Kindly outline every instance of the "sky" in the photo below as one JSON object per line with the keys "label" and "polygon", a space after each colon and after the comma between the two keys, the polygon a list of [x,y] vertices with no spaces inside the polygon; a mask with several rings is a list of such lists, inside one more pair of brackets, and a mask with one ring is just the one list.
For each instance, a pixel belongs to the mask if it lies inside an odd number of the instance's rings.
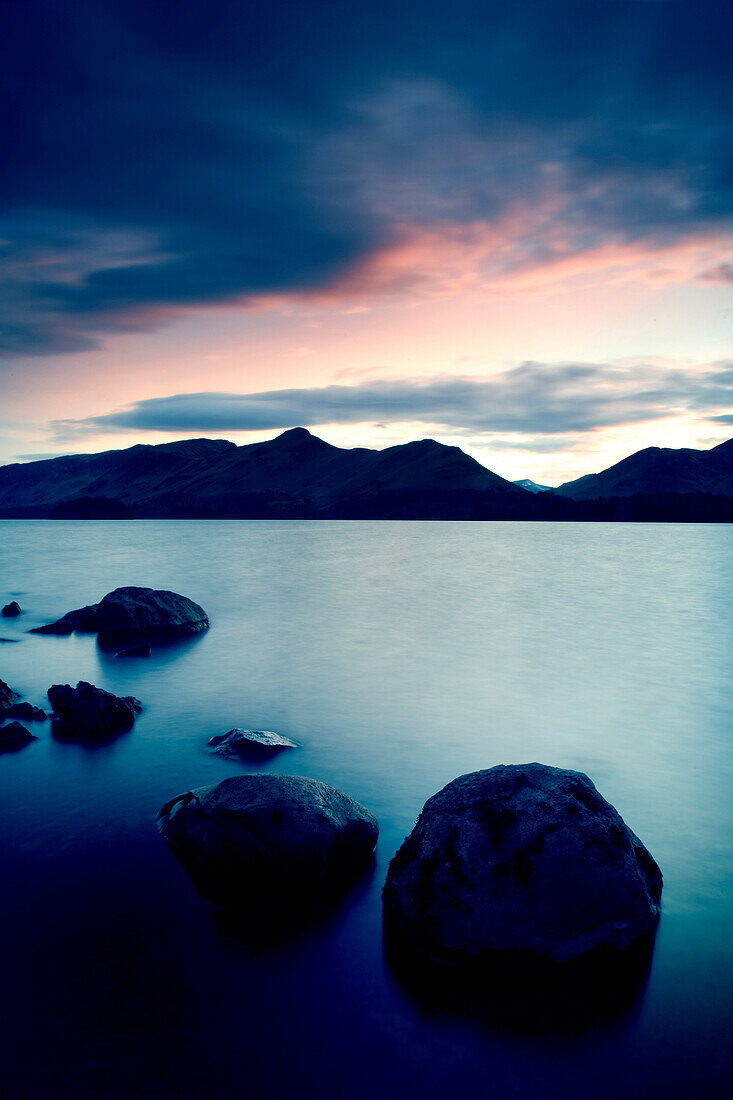
{"label": "sky", "polygon": [[4,97],[0,193],[0,463],[206,435],[253,443],[300,424],[338,446],[389,446],[425,436],[456,444],[504,477],[554,484],[600,469],[647,445],[711,447],[733,435],[733,7],[728,0],[418,0],[362,3],[207,0],[0,0],[3,34],[0,86]]}

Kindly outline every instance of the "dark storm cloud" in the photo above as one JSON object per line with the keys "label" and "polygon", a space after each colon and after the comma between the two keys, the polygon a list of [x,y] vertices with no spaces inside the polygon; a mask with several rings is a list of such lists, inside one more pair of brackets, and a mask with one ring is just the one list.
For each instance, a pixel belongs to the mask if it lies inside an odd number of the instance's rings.
{"label": "dark storm cloud", "polygon": [[[320,287],[391,237],[396,223],[491,220],[519,198],[534,203],[549,192],[562,195],[556,221],[576,251],[609,239],[669,242],[687,233],[719,227],[733,206],[733,160],[729,110],[733,95],[729,49],[733,19],[729,1],[556,0],[392,2],[350,6],[330,0],[252,5],[213,0],[203,6],[183,0],[4,0],[4,171],[0,180],[3,346],[10,355],[89,348],[100,331],[156,324],[163,308],[224,301],[243,294]],[[538,238],[534,251],[540,261],[549,244]]]}
{"label": "dark storm cloud", "polygon": [[658,419],[685,411],[719,413],[733,404],[733,363],[723,362],[688,369],[660,367],[654,364],[546,364],[527,361],[489,379],[442,377],[426,381],[373,381],[354,386],[332,385],[317,388],[287,389],[247,394],[225,393],[181,394],[141,401],[124,410],[82,420],[55,422],[57,439],[102,432],[143,431],[214,433],[276,429],[296,426],[379,421],[383,423],[420,422],[460,432],[523,433],[541,435],[588,431],[600,427]]}

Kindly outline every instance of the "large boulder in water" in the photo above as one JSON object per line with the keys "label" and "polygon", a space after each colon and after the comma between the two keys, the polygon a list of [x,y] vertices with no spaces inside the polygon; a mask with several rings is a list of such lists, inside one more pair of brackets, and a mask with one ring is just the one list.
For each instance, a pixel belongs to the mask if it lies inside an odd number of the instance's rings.
{"label": "large boulder in water", "polygon": [[476,967],[477,962],[518,972],[620,954],[653,935],[661,908],[662,874],[649,852],[585,774],[536,764],[501,766],[461,776],[427,801],[414,829],[391,861],[383,893],[385,930],[419,957]]}
{"label": "large boulder in water", "polygon": [[56,622],[33,629],[33,633],[65,635],[78,631],[97,633],[99,644],[105,648],[125,643],[183,638],[204,632],[210,625],[205,611],[198,604],[184,596],[170,591],[129,586],[119,588],[105,595],[99,603],[69,612]]}
{"label": "large boulder in water", "polygon": [[37,739],[19,722],[15,721],[0,727],[0,753],[16,751],[24,747],[31,742]]}
{"label": "large boulder in water", "polygon": [[62,740],[77,740],[91,742],[104,741],[131,728],[142,708],[140,702],[133,697],[120,697],[81,680],[74,688],[69,685],[54,685],[48,689],[48,697],[53,711],[52,720],[52,733]]}
{"label": "large boulder in water", "polygon": [[22,610],[17,601],[11,601],[11,602],[3,606],[1,613],[3,617],[16,617],[21,614]]}
{"label": "large boulder in water", "polygon": [[349,878],[366,864],[378,838],[378,821],[365,807],[338,789],[313,779],[290,775],[256,774],[231,777],[214,786],[188,791],[169,801],[159,813],[159,829],[165,839],[182,857],[196,879],[203,878],[222,894],[244,890],[255,904],[273,892],[297,893]]}
{"label": "large boulder in water", "polygon": [[20,700],[21,696],[15,691],[9,687],[10,686],[1,679],[0,680],[0,708],[6,708]]}

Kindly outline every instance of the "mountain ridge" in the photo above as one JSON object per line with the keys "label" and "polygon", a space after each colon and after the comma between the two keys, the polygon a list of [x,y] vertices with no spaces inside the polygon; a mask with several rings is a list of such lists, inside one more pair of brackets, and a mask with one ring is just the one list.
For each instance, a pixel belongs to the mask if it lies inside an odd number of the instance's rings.
{"label": "mountain ridge", "polygon": [[624,458],[606,469],[594,474],[588,474],[559,486],[555,493],[577,500],[595,500],[603,498],[629,496],[641,493],[707,493],[733,497],[733,440],[729,440],[708,450],[689,448],[673,448],[647,447]]}
{"label": "mountain ridge", "polygon": [[335,447],[302,428],[294,428],[268,441],[238,446],[226,440],[193,439],[157,445],[139,444],[125,449],[56,458],[0,467],[0,515],[45,517],[61,505],[79,498],[102,498],[122,503],[137,518],[170,518],[182,516],[231,518],[349,516],[360,511],[398,516],[404,510],[449,517],[509,513],[525,493],[486,468],[458,448],[425,439],[381,450]]}
{"label": "mountain ridge", "polygon": [[705,520],[726,521],[733,516],[733,439],[706,450],[647,447],[604,470],[551,489],[525,479],[524,484],[506,481],[460,449],[427,438],[382,449],[336,447],[301,427],[289,429],[271,440],[239,446],[225,439],[187,439],[161,444],[144,444],[92,454],[69,455],[0,467],[0,518],[114,518],[126,513],[135,518],[245,518],[396,519]]}

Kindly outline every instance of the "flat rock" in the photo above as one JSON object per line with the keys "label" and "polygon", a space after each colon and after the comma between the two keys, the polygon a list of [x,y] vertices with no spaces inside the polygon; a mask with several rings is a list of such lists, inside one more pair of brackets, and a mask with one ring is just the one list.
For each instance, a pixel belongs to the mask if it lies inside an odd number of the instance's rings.
{"label": "flat rock", "polygon": [[649,852],[585,774],[533,763],[498,767],[461,776],[427,801],[415,827],[390,863],[383,895],[385,930],[423,958],[473,965],[479,961],[521,970],[623,952],[654,934],[660,910],[662,874]]}
{"label": "flat rock", "polygon": [[69,635],[74,632],[97,633],[100,646],[109,649],[121,644],[157,640],[172,640],[202,633],[209,628],[209,619],[202,607],[186,597],[170,591],[130,586],[117,589],[105,595],[99,603],[70,611],[56,622],[32,629],[35,634]]}
{"label": "flat rock", "polygon": [[0,678],[0,708],[5,708],[19,701],[21,697],[19,693],[10,688],[9,685]]}
{"label": "flat rock", "polygon": [[247,758],[265,758],[274,755],[283,749],[294,748],[298,747],[296,743],[289,739],[270,731],[241,729],[235,728],[225,734],[212,737],[208,743],[209,749],[219,755],[236,759]]}
{"label": "flat rock", "polygon": [[19,750],[37,738],[28,731],[21,723],[15,721],[0,727],[0,753]]}
{"label": "flat rock", "polygon": [[5,617],[15,617],[21,614],[22,610],[17,601],[12,601],[4,606],[3,607],[1,613]]}
{"label": "flat rock", "polygon": [[316,887],[340,878],[344,879],[363,867],[378,841],[378,822],[366,808],[340,790],[314,779],[288,775],[256,774],[230,777],[217,785],[189,791],[171,800],[160,811],[158,825],[163,837],[186,858],[188,864],[232,888],[244,888],[256,901],[260,891]]}
{"label": "flat rock", "polygon": [[0,718],[5,718],[20,719],[26,721],[43,721],[47,720],[47,715],[41,708],[34,706],[26,701],[14,703],[6,707],[0,708]]}
{"label": "flat rock", "polygon": [[64,740],[103,741],[131,728],[142,707],[139,701],[133,697],[120,697],[81,680],[74,688],[69,685],[52,685],[47,694],[53,711],[52,720],[52,731],[55,736]]}
{"label": "flat rock", "polygon": [[148,658],[151,654],[151,648],[149,644],[143,643],[138,645],[121,651],[116,654],[116,658]]}

